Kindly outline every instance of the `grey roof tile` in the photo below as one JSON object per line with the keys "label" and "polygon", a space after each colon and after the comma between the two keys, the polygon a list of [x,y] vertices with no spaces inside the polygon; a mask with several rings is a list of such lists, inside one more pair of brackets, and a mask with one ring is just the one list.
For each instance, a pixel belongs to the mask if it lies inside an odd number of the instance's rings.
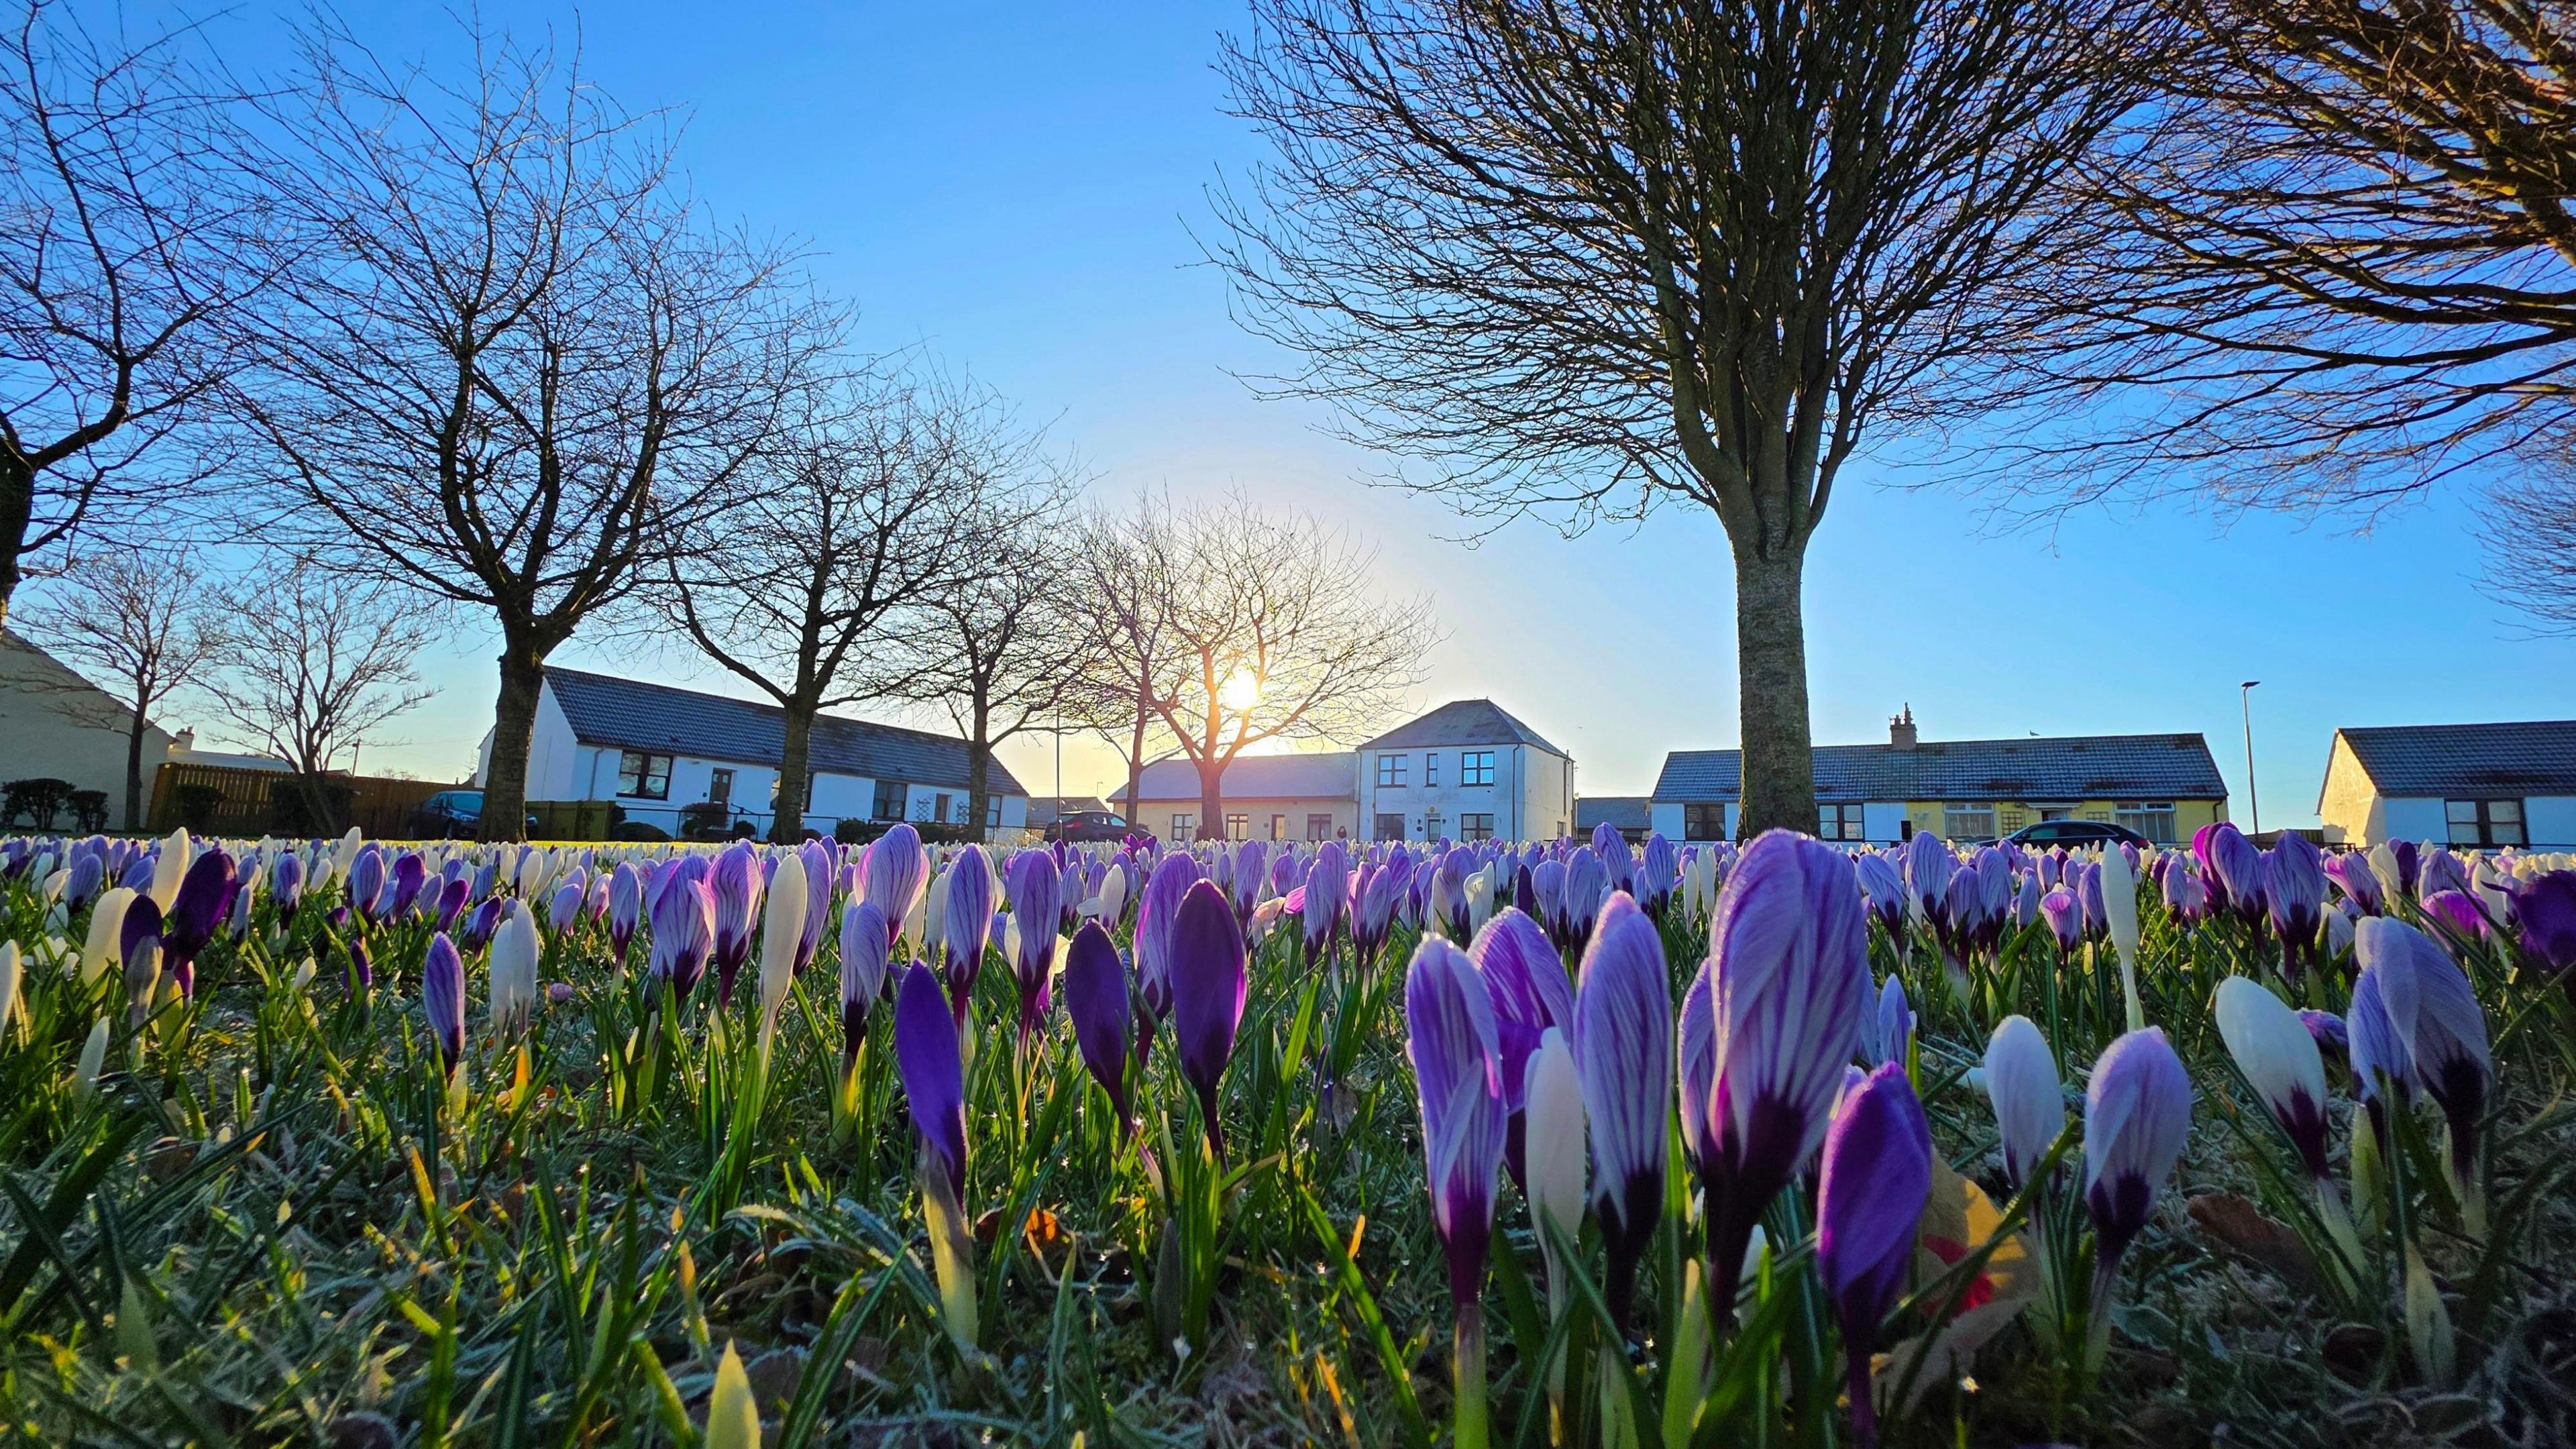
{"label": "grey roof tile", "polygon": [[1359,749],[1387,749],[1520,743],[1562,756],[1566,753],[1487,698],[1451,701],[1397,728],[1360,744]]}
{"label": "grey roof tile", "polygon": [[2576,720],[2478,724],[2344,728],[2338,731],[2382,795],[2402,797],[2457,796],[2491,793],[2576,794]]}
{"label": "grey roof tile", "polygon": [[1643,796],[1579,796],[1575,802],[1574,819],[1575,835],[1585,837],[1600,824],[1608,823],[1621,830],[1644,830],[1650,828],[1650,798]]}
{"label": "grey roof tile", "polygon": [[[2227,790],[2202,735],[2190,733],[1930,742],[1903,751],[1888,744],[1820,746],[1813,753],[1818,799],[1822,801],[2140,799],[2224,799]],[[1737,799],[1740,788],[1740,754],[1733,750],[1677,751],[1668,755],[1652,798],[1669,801],[1721,801]]]}
{"label": "grey roof tile", "polygon": [[[1242,800],[1330,799],[1355,800],[1357,796],[1358,757],[1351,751],[1305,752],[1239,756],[1227,766],[1219,787],[1224,798]],[[1144,802],[1171,801],[1197,802],[1201,797],[1196,766],[1186,758],[1167,757],[1149,763],[1141,773],[1140,790]],[[1124,802],[1126,794],[1123,780],[1110,796],[1113,801]]]}
{"label": "grey roof tile", "polygon": [[[548,665],[545,677],[581,742],[775,767],[783,756],[784,716],[773,705]],[[827,714],[816,719],[809,750],[809,766],[815,771],[916,784],[966,786],[969,750],[963,739]],[[990,762],[988,788],[997,794],[1022,795],[1025,791],[997,759]]]}

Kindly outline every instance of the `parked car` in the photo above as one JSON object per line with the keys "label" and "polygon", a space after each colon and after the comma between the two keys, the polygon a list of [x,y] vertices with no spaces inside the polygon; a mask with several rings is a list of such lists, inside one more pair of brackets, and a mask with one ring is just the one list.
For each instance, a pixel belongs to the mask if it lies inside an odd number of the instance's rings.
{"label": "parked car", "polygon": [[2081,848],[2121,842],[2143,847],[2151,844],[2147,837],[2132,829],[2109,822],[2077,819],[2058,819],[2038,822],[2011,833],[2006,839],[2029,848],[2042,849],[2053,847]]}
{"label": "parked car", "polygon": [[[484,797],[480,789],[456,789],[437,792],[415,807],[410,818],[411,834],[423,838],[470,838],[478,832]],[[531,833],[538,828],[538,817],[531,812],[526,818],[526,826]]]}
{"label": "parked car", "polygon": [[1134,831],[1122,815],[1109,811],[1076,811],[1068,814],[1049,824],[1043,832],[1044,839],[1051,842],[1061,839],[1075,843],[1098,842],[1118,842],[1124,840]]}

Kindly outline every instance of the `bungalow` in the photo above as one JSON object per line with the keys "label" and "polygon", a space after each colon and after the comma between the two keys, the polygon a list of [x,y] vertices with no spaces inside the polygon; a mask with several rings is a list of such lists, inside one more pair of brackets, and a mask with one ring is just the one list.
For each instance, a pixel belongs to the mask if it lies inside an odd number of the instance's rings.
{"label": "bungalow", "polygon": [[1583,796],[1576,799],[1574,813],[1574,835],[1587,841],[1601,824],[1609,824],[1632,844],[1644,842],[1652,831],[1651,800],[1645,796]]}
{"label": "bungalow", "polygon": [[[1909,707],[1891,720],[1887,744],[1820,746],[1813,753],[1820,839],[1852,843],[1893,843],[1923,829],[1951,839],[1989,839],[2046,820],[2071,818],[2115,822],[2160,843],[2186,841],[2201,826],[2226,818],[2226,788],[2203,737],[2198,733],[1921,742]],[[1741,755],[1735,750],[1676,751],[1668,755],[1649,807],[1654,828],[1671,839],[1733,839],[1738,821]]]}
{"label": "bungalow", "polygon": [[[1227,766],[1220,782],[1225,838],[1317,841],[1350,838],[1358,824],[1356,756],[1350,751],[1239,756]],[[1168,756],[1149,763],[1139,775],[1138,803],[1131,804],[1124,784],[1110,795],[1111,805],[1134,823],[1166,840],[1185,841],[1196,837],[1204,807],[1197,767],[1184,756]]]}
{"label": "bungalow", "polygon": [[2317,808],[2327,841],[2369,847],[2394,839],[2442,842],[2465,848],[2535,847],[2576,850],[2576,720],[2486,724],[2344,728],[2335,731]]}
{"label": "bungalow", "polygon": [[[0,764],[0,780],[65,781],[94,814],[76,828],[141,829],[143,822],[126,818],[126,792],[133,711],[60,660],[15,633],[0,628],[0,738],[7,741],[7,760]],[[150,772],[172,756],[173,738],[159,726],[146,723],[142,748],[145,790],[150,789]],[[75,804],[74,815],[51,824],[72,824],[82,806]],[[13,826],[10,820],[0,819],[0,834]]]}
{"label": "bungalow", "polygon": [[1527,840],[1565,838],[1575,814],[1574,764],[1570,756],[1487,698],[1450,702],[1357,747],[1359,812],[1373,839],[1439,838]]}
{"label": "bungalow", "polygon": [[[528,766],[529,800],[614,800],[631,819],[678,834],[683,810],[704,805],[764,832],[772,818],[784,740],[783,711],[772,705],[549,665],[539,695]],[[815,720],[810,748],[807,824],[827,832],[837,819],[968,824],[968,746],[951,736],[826,715]],[[985,832],[1016,832],[1026,825],[1027,793],[997,760],[989,768]],[[488,775],[492,740],[487,731],[474,780],[479,787]]]}

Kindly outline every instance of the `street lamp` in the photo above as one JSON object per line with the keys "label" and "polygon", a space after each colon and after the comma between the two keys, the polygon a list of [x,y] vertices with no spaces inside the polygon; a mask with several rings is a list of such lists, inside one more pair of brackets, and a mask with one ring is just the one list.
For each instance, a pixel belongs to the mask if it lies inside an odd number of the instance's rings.
{"label": "street lamp", "polygon": [[2260,826],[2259,794],[2254,777],[2254,751],[2250,720],[2250,691],[2262,681],[2248,680],[2240,683],[2240,702],[2244,725],[2244,737],[2248,778],[2248,794],[2252,814],[2253,834],[2260,836]]}

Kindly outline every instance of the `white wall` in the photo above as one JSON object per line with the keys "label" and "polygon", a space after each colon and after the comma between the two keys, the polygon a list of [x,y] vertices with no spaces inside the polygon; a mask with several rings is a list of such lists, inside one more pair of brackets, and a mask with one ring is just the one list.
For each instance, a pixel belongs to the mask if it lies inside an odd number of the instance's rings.
{"label": "white wall", "polygon": [[1900,838],[1906,810],[1904,802],[1865,802],[1863,806],[1864,830],[1870,842],[1877,843],[1894,842]]}
{"label": "white wall", "polygon": [[[6,741],[5,758],[0,758],[0,781],[28,778],[54,778],[68,781],[76,788],[106,792],[109,829],[141,828],[124,817],[131,714],[67,666],[15,636],[0,634],[0,741]],[[158,766],[168,759],[172,741],[166,731],[147,723],[142,755],[142,809],[149,811]],[[57,816],[56,828],[70,829],[70,815]]]}
{"label": "white wall", "polygon": [[2532,847],[2559,850],[2576,849],[2576,797],[2551,797],[2536,796],[2526,798],[2525,805],[2528,838]]}
{"label": "white wall", "polygon": [[2369,833],[2363,844],[2375,844],[2394,839],[2442,842],[2448,839],[2448,823],[2443,799],[2437,798],[2405,797],[2399,798],[2381,797],[2371,811],[2368,822]]}
{"label": "white wall", "polygon": [[[1565,757],[1522,744],[1498,744],[1359,751],[1358,839],[1373,839],[1377,814],[1403,814],[1408,838],[1461,837],[1463,815],[1492,814],[1494,837],[1500,839],[1550,839],[1572,828],[1573,766]],[[1462,784],[1464,755],[1483,751],[1494,753],[1493,784],[1473,786]],[[1404,785],[1380,788],[1377,782],[1381,756],[1404,757]],[[1425,784],[1427,773],[1437,782]]]}
{"label": "white wall", "polygon": [[1652,831],[1663,835],[1675,844],[1682,844],[1685,818],[1682,802],[1649,801],[1649,824]]}

